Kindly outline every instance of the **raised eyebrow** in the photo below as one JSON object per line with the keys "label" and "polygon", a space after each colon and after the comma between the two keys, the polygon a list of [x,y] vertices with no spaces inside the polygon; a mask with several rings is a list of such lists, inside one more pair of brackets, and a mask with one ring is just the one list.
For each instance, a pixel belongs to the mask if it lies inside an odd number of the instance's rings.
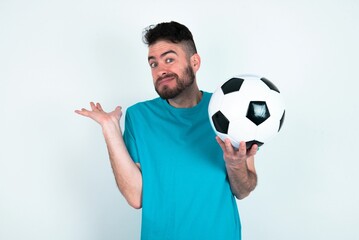
{"label": "raised eyebrow", "polygon": [[151,56],[148,57],[148,62],[153,59],[155,59],[155,57]]}
{"label": "raised eyebrow", "polygon": [[[169,50],[165,52],[160,55],[160,59],[161,58],[168,54],[172,53],[176,55],[179,55],[173,50]],[[153,59],[155,59],[155,57],[153,56],[149,56],[148,58],[148,62],[149,61]]]}

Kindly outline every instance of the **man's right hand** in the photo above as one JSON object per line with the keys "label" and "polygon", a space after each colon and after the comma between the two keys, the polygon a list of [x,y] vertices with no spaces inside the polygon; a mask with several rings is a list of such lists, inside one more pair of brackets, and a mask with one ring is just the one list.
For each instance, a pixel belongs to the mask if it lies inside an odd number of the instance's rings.
{"label": "man's right hand", "polygon": [[92,119],[100,124],[104,135],[112,167],[118,188],[131,206],[137,209],[142,207],[142,175],[139,164],[135,164],[130,155],[124,142],[119,121],[122,115],[121,106],[116,107],[114,111],[110,112],[104,112],[100,103],[90,103],[91,111],[84,108],[80,110],[75,110],[76,113]]}
{"label": "man's right hand", "polygon": [[75,112],[83,116],[88,117],[92,119],[101,125],[102,127],[107,123],[111,122],[116,124],[117,126],[119,123],[119,121],[122,115],[121,107],[117,106],[114,111],[110,112],[105,112],[100,104],[101,103],[96,103],[90,102],[90,105],[92,110],[88,110],[84,108],[80,110],[75,110]]}

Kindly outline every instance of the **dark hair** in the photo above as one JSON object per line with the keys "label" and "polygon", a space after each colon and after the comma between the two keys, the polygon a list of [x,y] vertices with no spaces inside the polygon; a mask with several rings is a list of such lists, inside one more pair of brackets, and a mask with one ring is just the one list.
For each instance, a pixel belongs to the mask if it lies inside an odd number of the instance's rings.
{"label": "dark hair", "polygon": [[177,22],[172,21],[170,22],[166,22],[160,23],[156,25],[151,25],[144,30],[143,35],[143,42],[149,46],[153,45],[155,43],[160,40],[170,41],[170,42],[178,44],[183,44],[187,53],[190,56],[198,52],[197,51],[193,38],[192,34],[189,29],[185,26]]}

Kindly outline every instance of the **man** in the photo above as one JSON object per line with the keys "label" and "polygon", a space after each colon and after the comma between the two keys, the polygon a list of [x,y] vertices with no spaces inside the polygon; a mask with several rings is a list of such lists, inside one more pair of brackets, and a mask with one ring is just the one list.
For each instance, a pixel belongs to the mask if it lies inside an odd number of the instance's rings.
{"label": "man", "polygon": [[133,105],[127,109],[124,135],[118,123],[122,114],[120,106],[111,112],[105,112],[99,103],[91,103],[91,110],[82,109],[75,112],[94,120],[101,125],[107,146],[111,163],[118,187],[125,198],[133,208],[142,208],[142,227],[141,238],[153,240],[170,239],[180,240],[241,239],[241,227],[235,197],[241,199],[247,196],[256,187],[257,179],[254,164],[254,156],[257,150],[256,144],[248,151],[244,142],[240,143],[239,149],[234,149],[227,138],[224,142],[214,135],[208,117],[208,106],[211,94],[198,89],[196,74],[200,67],[201,59],[197,52],[191,32],[183,25],[176,22],[167,22],[148,27],[144,35],[144,41],[148,46],[148,61],[151,71],[155,88],[160,97]]}

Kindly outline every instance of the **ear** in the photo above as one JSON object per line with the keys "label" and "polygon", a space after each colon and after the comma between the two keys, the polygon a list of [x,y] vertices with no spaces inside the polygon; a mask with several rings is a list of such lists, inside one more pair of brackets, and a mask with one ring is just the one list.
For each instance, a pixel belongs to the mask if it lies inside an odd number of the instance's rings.
{"label": "ear", "polygon": [[191,61],[192,68],[196,71],[200,68],[201,61],[200,56],[196,53],[191,57],[190,61]]}

